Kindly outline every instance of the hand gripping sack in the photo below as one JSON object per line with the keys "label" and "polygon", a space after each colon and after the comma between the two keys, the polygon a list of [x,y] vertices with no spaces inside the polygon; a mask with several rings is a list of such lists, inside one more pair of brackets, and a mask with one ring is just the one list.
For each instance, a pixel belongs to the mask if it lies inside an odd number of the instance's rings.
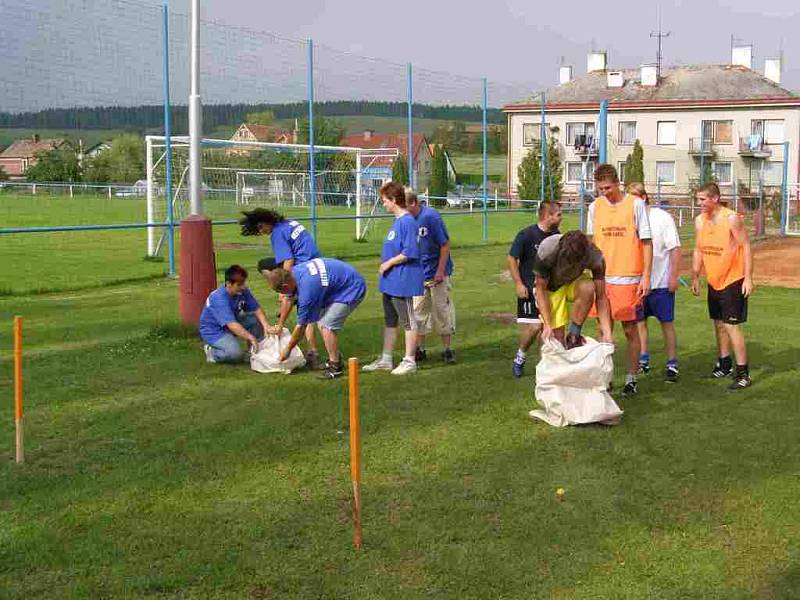
{"label": "hand gripping sack", "polygon": [[615,423],[622,412],[607,391],[613,375],[613,344],[601,343],[587,336],[585,345],[567,350],[555,339],[546,340],[541,346],[541,358],[536,369],[535,397],[542,410],[531,410],[529,415],[558,427],[591,423]]}
{"label": "hand gripping sack", "polygon": [[290,343],[291,335],[288,329],[284,328],[279,336],[267,334],[258,346],[258,351],[252,354],[250,359],[251,369],[261,373],[280,373],[289,374],[294,370],[305,365],[305,358],[299,347],[295,346],[286,361],[279,362],[280,351]]}

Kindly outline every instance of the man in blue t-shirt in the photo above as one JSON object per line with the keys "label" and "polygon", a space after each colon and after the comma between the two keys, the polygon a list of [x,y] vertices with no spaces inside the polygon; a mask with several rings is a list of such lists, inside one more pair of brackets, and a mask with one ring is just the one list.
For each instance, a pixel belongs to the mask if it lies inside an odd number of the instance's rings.
{"label": "man in blue t-shirt", "polygon": [[416,193],[407,191],[406,196],[407,209],[417,222],[421,256],[425,285],[424,295],[414,296],[414,312],[418,324],[416,358],[417,362],[426,359],[425,338],[434,328],[441,337],[443,346],[442,359],[447,364],[455,363],[455,354],[451,347],[451,337],[455,332],[455,308],[450,296],[451,285],[450,278],[453,269],[448,231],[439,212],[432,207],[420,205]]}
{"label": "man in blue t-shirt", "polygon": [[238,265],[231,265],[225,272],[225,283],[209,295],[200,317],[199,328],[201,337],[205,343],[204,347],[207,362],[212,363],[237,362],[243,358],[244,352],[238,338],[245,340],[250,348],[254,348],[263,337],[265,331],[269,326],[264,312],[246,285],[248,274],[244,268]]}
{"label": "man in blue t-shirt", "polygon": [[364,279],[354,267],[340,260],[328,258],[316,258],[296,266],[290,271],[285,270],[273,259],[263,259],[258,266],[259,270],[273,289],[280,294],[292,294],[297,300],[297,324],[293,331],[291,341],[281,352],[281,361],[286,360],[303,335],[305,328],[311,323],[318,323],[328,355],[328,363],[320,378],[333,379],[342,375],[343,365],[338,346],[338,334],[347,318],[363,300],[366,293],[366,285]]}
{"label": "man in blue t-shirt", "polygon": [[[244,211],[240,222],[242,235],[269,235],[275,260],[286,270],[290,271],[294,266],[322,256],[313,238],[303,225],[296,221],[287,219],[275,211],[263,208],[257,208],[251,211]],[[312,368],[319,367],[320,363],[313,323],[306,329],[306,338],[308,345],[306,356],[307,364]],[[292,309],[293,297],[280,295],[280,310],[277,322],[268,333],[279,334],[282,330],[286,320]]]}

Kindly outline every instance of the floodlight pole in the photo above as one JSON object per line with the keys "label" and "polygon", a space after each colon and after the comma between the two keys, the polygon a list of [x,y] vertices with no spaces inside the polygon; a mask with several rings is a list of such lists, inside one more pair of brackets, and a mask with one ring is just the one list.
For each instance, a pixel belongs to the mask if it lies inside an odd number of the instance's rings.
{"label": "floodlight pole", "polygon": [[408,62],[407,69],[407,152],[408,176],[409,186],[414,189],[415,183],[413,164],[413,79],[412,64]]}
{"label": "floodlight pole", "polygon": [[200,149],[202,133],[202,113],[201,100],[199,92],[199,0],[191,0],[191,48],[189,114],[190,149],[189,153],[190,167],[189,179],[191,214],[196,215],[202,214]]}
{"label": "floodlight pole", "polygon": [[483,195],[482,193],[483,207],[482,240],[485,243],[488,239],[488,150],[487,127],[488,93],[488,88],[487,79],[483,77],[482,84],[482,179]]}

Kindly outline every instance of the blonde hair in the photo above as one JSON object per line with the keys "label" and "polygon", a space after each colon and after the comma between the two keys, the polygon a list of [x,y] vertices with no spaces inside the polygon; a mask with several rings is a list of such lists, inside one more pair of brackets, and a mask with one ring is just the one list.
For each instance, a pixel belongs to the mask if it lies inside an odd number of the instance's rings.
{"label": "blonde hair", "polygon": [[628,185],[626,189],[627,193],[637,196],[641,198],[646,201],[648,200],[648,195],[646,190],[644,184],[636,182]]}

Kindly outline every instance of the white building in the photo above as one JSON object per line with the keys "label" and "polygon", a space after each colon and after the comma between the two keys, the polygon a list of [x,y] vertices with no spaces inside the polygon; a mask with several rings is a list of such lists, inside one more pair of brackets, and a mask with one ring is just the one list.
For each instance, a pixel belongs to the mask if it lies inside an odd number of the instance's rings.
{"label": "white building", "polygon": [[[545,118],[547,135],[555,135],[563,165],[562,181],[566,195],[575,195],[579,188],[582,170],[587,175],[586,188],[593,189],[592,173],[597,163],[599,144],[597,137],[600,101],[608,100],[607,137],[607,161],[620,169],[637,139],[643,147],[645,182],[652,192],[656,186],[667,196],[686,196],[691,184],[699,179],[702,165],[708,162],[724,194],[748,195],[764,187],[780,185],[782,180],[785,141],[789,143],[789,184],[797,184],[800,171],[798,144],[800,137],[800,97],[780,86],[780,59],[766,59],[764,76],[750,68],[750,46],[733,49],[733,64],[690,66],[663,69],[659,79],[655,65],[643,65],[640,69],[608,70],[606,52],[594,52],[588,56],[586,75],[572,79],[572,67],[561,67],[559,85],[545,92]],[[516,195],[518,166],[529,149],[541,143],[541,98],[530,102],[510,104],[504,107],[508,120],[509,141],[508,170],[509,194]]]}

